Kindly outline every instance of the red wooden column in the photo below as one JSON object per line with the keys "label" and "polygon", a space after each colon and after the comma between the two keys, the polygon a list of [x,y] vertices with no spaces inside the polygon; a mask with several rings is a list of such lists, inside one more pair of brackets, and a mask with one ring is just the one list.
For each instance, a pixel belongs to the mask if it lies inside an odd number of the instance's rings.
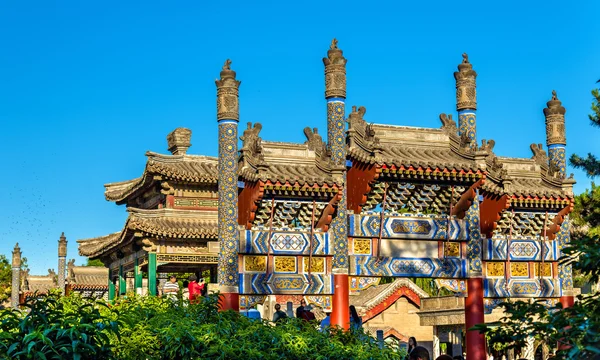
{"label": "red wooden column", "polygon": [[467,332],[466,335],[466,342],[467,356],[469,360],[487,360],[485,336],[477,331],[469,331],[470,328],[478,324],[484,323],[484,314],[483,299],[484,295],[483,290],[483,281],[482,277],[474,277],[467,280],[467,297],[465,303],[465,319]]}
{"label": "red wooden column", "polygon": [[345,274],[334,274],[334,293],[332,301],[332,305],[331,324],[339,326],[346,330],[350,329],[349,328],[349,277],[347,273]]}

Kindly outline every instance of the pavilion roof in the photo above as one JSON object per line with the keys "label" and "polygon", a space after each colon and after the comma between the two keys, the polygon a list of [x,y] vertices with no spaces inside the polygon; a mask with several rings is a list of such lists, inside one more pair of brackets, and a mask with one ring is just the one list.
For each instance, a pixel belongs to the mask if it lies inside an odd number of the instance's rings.
{"label": "pavilion roof", "polygon": [[332,168],[325,144],[316,129],[305,128],[304,132],[308,140],[304,144],[264,141],[260,138],[259,133],[262,128],[261,123],[255,123],[252,128],[250,122],[242,137],[243,144],[239,161],[239,176],[243,179],[250,181],[260,181],[273,184],[304,186],[328,186],[332,187],[336,185],[331,173]]}
{"label": "pavilion roof", "polygon": [[378,164],[384,167],[432,171],[454,171],[464,173],[475,173],[484,169],[484,159],[492,153],[493,141],[483,143],[481,147],[474,146],[465,138],[461,138],[457,135],[456,124],[451,117],[441,114],[442,128],[426,128],[368,123],[363,118],[366,112],[364,107],[354,108],[348,119],[349,124],[348,139],[348,154],[353,159],[368,164]]}
{"label": "pavilion roof", "polygon": [[106,285],[109,273],[109,269],[101,266],[74,266],[73,263],[69,263],[68,270],[68,282],[72,287],[95,286],[104,286]]}
{"label": "pavilion roof", "polygon": [[487,158],[487,179],[482,188],[486,192],[498,195],[508,195],[514,199],[548,200],[569,202],[573,196],[572,187],[575,182],[572,178],[562,178],[556,170],[549,167],[547,157],[540,145],[532,144],[531,148],[534,154],[532,158],[491,157]]}
{"label": "pavilion roof", "polygon": [[25,273],[24,278],[26,285],[23,292],[27,292],[36,293],[34,292],[43,293],[47,293],[49,290],[58,288],[58,284],[56,274],[53,270],[49,269],[47,275],[30,275],[28,271]]}
{"label": "pavilion roof", "polygon": [[78,240],[80,255],[95,258],[127,242],[132,235],[180,239],[212,239],[217,238],[217,213],[213,211],[169,209],[161,209],[147,210],[132,208],[128,208],[129,216],[122,231],[108,235],[94,238]]}
{"label": "pavilion roof", "polygon": [[217,158],[206,156],[181,154],[183,155],[170,155],[160,154],[148,151],[145,155],[148,157],[144,173],[140,177],[127,181],[111,183],[105,185],[105,196],[107,200],[122,203],[135,194],[137,190],[144,188],[154,181],[162,179],[166,180],[170,179],[179,181],[197,183],[216,184],[218,176],[218,167]]}

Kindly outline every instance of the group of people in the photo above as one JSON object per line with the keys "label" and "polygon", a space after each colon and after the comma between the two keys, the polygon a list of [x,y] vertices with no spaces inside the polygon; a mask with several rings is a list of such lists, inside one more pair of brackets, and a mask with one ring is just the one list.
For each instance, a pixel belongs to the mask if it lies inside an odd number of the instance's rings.
{"label": "group of people", "polygon": [[[187,280],[182,283],[183,286],[182,293],[183,298],[188,300],[192,303],[197,302],[202,296],[206,294],[206,285],[203,278],[198,279],[196,275],[192,274]],[[170,275],[168,281],[164,284],[162,294],[167,297],[171,298],[176,299],[180,289],[177,279],[176,275]]]}
{"label": "group of people", "polygon": [[[300,302],[300,306],[296,310],[296,318],[305,320],[306,321],[315,321],[316,317],[312,310],[311,305],[307,305],[305,300],[303,298]],[[349,307],[350,323],[350,327],[355,329],[362,328],[362,320],[353,304]],[[288,314],[282,310],[280,304],[275,304],[275,312],[273,316],[273,322],[277,324],[284,319],[288,318]],[[324,331],[331,326],[330,312],[326,312],[326,317],[321,320],[320,325],[321,331]]]}
{"label": "group of people", "polygon": [[[431,360],[429,352],[426,348],[418,345],[415,337],[410,337],[408,343],[407,356],[407,360]],[[465,360],[463,356],[459,355],[453,357],[446,354],[438,356],[435,360]]]}

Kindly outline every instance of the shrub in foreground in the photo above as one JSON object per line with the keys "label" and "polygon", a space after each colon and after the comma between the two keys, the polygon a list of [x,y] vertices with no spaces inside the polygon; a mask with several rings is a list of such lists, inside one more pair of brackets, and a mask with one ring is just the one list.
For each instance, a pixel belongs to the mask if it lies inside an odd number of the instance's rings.
{"label": "shrub in foreground", "polygon": [[403,354],[391,347],[379,348],[375,340],[362,331],[345,332],[334,328],[328,333],[318,331],[314,325],[292,318],[276,327],[268,323],[249,319],[233,311],[218,312],[218,295],[210,296],[198,304],[188,304],[180,300],[176,302],[164,298],[130,296],[117,300],[111,305],[102,302],[83,299],[76,296],[64,297],[49,294],[25,305],[27,311],[0,310],[0,357],[18,359],[213,359],[337,359],[401,359]]}

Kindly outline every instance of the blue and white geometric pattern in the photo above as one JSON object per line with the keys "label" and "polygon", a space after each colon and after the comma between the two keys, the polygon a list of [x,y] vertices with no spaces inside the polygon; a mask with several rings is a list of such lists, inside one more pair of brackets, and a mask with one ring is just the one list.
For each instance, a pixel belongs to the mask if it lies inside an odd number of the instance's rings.
{"label": "blue and white geometric pattern", "polygon": [[459,113],[459,122],[458,120],[459,129],[458,127],[459,136],[466,134],[470,141],[476,141],[476,114],[474,110],[460,110]]}
{"label": "blue and white geometric pattern", "polygon": [[219,154],[218,165],[219,169],[218,186],[219,199],[218,210],[218,232],[220,248],[218,266],[218,279],[219,285],[228,286],[238,286],[238,263],[239,233],[237,221],[238,214],[237,159],[238,148],[237,141],[238,125],[236,120],[221,120],[218,125],[219,133]]}
{"label": "blue and white geometric pattern", "polygon": [[[525,261],[541,261],[542,247],[542,243],[544,243],[544,261],[558,261],[559,255],[558,242],[554,240],[545,242],[529,237],[510,240],[510,260]],[[508,242],[507,238],[503,236],[495,236],[493,239],[484,239],[484,259],[496,261],[499,260],[506,260],[507,254],[506,255]]]}
{"label": "blue and white geometric pattern", "polygon": [[273,294],[285,294],[289,295],[296,294],[332,294],[333,275],[305,274],[239,274],[240,294],[262,294],[266,295]]}
{"label": "blue and white geometric pattern", "polygon": [[[480,230],[480,220],[479,201],[475,200],[467,211],[465,218],[467,222],[469,231],[469,239],[467,245],[468,273],[469,277],[482,277],[482,238]],[[476,200],[479,196],[479,193],[477,193]]]}
{"label": "blue and white geometric pattern", "polygon": [[484,291],[484,297],[494,298],[515,297],[524,297],[528,298],[535,297],[560,297],[560,287],[557,279],[549,279],[545,278],[541,279],[509,279],[507,288],[506,279],[484,279],[483,283]]}
{"label": "blue and white geometric pattern", "polygon": [[[572,273],[572,269],[571,265],[558,264],[558,273],[559,279],[561,286],[561,295],[572,295],[573,286]],[[566,246],[570,241],[570,222],[568,217],[566,217],[557,235],[556,239],[559,245],[559,250]],[[566,294],[562,294],[563,291]]]}
{"label": "blue and white geometric pattern", "polygon": [[355,276],[386,276],[409,277],[455,278],[466,278],[466,260],[457,258],[378,258],[370,256],[351,256],[350,259],[351,264],[350,269],[350,275]]}
{"label": "blue and white geometric pattern", "polygon": [[[273,254],[306,255],[310,254],[310,233],[306,233],[294,231],[272,231],[271,234],[270,242],[266,242],[270,232],[266,230],[246,230],[242,232],[240,240],[240,252],[248,254],[265,254],[269,253]],[[312,251],[313,255],[330,255],[330,233],[318,232],[313,233]],[[270,243],[270,250],[267,249],[267,243]]]}
{"label": "blue and white geometric pattern", "polygon": [[[461,220],[454,218],[450,221],[450,234],[447,238],[448,221],[447,217],[441,217],[438,215],[406,214],[395,216],[384,216],[384,225],[381,233],[383,238],[421,239],[442,240],[468,240],[468,232],[466,220]],[[349,236],[354,237],[378,237],[380,232],[381,215],[361,214],[349,215]]]}
{"label": "blue and white geometric pattern", "polygon": [[[346,143],[345,98],[327,98],[327,116],[328,144],[331,155],[331,161],[335,164],[341,166],[345,166],[346,160]],[[337,206],[337,216],[331,221],[330,230],[332,232],[333,252],[333,269],[348,269],[348,234],[347,211],[347,193],[345,184],[337,184],[343,186],[342,193],[342,197]]]}
{"label": "blue and white geometric pattern", "polygon": [[566,149],[564,145],[560,144],[549,145],[548,152],[549,162],[556,167],[563,176],[566,175]]}

